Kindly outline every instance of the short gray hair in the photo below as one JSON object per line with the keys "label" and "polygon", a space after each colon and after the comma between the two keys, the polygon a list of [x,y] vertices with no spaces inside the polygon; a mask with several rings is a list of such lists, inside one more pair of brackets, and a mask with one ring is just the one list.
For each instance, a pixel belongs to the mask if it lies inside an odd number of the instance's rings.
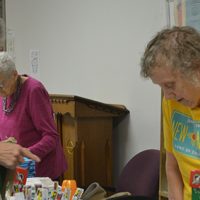
{"label": "short gray hair", "polygon": [[151,77],[152,70],[156,67],[161,67],[170,66],[174,70],[181,70],[182,74],[192,79],[195,75],[195,71],[200,70],[200,33],[193,28],[188,26],[179,27],[174,27],[165,29],[157,33],[157,34],[148,44],[146,48],[143,56],[141,60],[141,76],[147,78]]}
{"label": "short gray hair", "polygon": [[12,74],[12,72],[16,71],[16,68],[15,63],[11,56],[7,53],[9,52],[0,52],[0,73],[4,73],[5,76],[8,76]]}

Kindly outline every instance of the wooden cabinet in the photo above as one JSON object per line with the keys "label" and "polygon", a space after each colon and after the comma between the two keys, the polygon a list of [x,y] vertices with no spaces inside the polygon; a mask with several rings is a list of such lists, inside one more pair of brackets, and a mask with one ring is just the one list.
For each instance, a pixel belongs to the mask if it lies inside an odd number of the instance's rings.
{"label": "wooden cabinet", "polygon": [[57,127],[60,134],[64,152],[68,163],[68,169],[63,178],[66,179],[76,179],[78,186],[84,188],[95,181],[106,187],[112,187],[113,174],[112,157],[112,145],[113,129],[129,111],[124,106],[107,104],[76,96],[56,95],[51,94],[50,97],[55,115]]}

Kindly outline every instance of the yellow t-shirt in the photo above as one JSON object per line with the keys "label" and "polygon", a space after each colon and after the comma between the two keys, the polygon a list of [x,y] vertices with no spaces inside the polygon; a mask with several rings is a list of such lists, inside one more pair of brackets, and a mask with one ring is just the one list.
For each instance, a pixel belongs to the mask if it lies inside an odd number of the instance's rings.
{"label": "yellow t-shirt", "polygon": [[190,174],[192,170],[200,170],[200,108],[191,109],[175,101],[171,100],[167,100],[163,97],[163,121],[164,141],[164,145],[167,151],[172,153],[175,157],[178,163],[184,184],[184,200],[191,200],[191,194],[192,190],[190,186]]}

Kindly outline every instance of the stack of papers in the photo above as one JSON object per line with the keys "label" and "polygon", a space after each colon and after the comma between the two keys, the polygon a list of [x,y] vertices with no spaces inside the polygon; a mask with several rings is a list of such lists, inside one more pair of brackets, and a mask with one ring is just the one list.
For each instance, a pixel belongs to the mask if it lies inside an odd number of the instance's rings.
{"label": "stack of papers", "polygon": [[34,177],[30,178],[27,178],[26,185],[29,185],[33,187],[36,185],[42,185],[42,187],[44,187],[49,188],[54,187],[54,183],[50,178],[46,177]]}

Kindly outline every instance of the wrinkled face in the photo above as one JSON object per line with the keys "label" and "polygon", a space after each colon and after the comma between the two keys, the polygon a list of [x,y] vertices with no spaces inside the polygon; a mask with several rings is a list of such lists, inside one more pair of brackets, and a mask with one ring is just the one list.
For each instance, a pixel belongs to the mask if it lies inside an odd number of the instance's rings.
{"label": "wrinkled face", "polygon": [[0,96],[5,97],[7,97],[13,94],[16,88],[17,73],[15,72],[14,72],[8,77],[7,77],[2,73],[0,73]]}
{"label": "wrinkled face", "polygon": [[177,101],[188,107],[193,108],[200,106],[200,87],[195,85],[193,82],[185,78],[181,75],[180,71],[174,71],[169,67],[154,67],[156,68],[152,70],[152,74],[150,78],[151,78],[153,83],[157,84],[162,88],[164,95],[166,99],[172,99]]}

